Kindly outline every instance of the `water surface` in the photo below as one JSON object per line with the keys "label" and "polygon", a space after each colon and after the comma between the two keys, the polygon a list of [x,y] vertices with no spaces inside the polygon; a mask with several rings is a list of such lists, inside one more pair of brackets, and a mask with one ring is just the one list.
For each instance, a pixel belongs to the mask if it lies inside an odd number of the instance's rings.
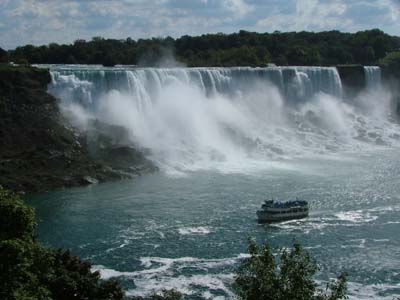
{"label": "water surface", "polygon": [[[370,153],[366,152],[362,156],[350,155],[328,159],[298,160],[246,173],[203,171],[187,172],[185,176],[170,176],[160,173],[143,176],[137,179],[89,186],[36,195],[29,200],[35,207],[39,220],[39,239],[48,246],[72,249],[73,253],[91,261],[100,270],[104,278],[117,277],[122,281],[128,295],[143,295],[162,288],[175,288],[189,295],[210,299],[217,297],[231,298],[230,284],[239,261],[245,255],[248,237],[254,238],[260,243],[268,242],[274,247],[290,246],[294,240],[299,241],[309,250],[319,263],[320,271],[316,279],[325,281],[336,276],[341,272],[348,272],[351,299],[391,299],[400,293],[400,221],[398,217],[400,210],[400,162],[397,151],[383,148]],[[309,218],[272,225],[257,225],[255,213],[263,199],[271,196],[286,200],[297,196],[310,201],[311,211]]]}

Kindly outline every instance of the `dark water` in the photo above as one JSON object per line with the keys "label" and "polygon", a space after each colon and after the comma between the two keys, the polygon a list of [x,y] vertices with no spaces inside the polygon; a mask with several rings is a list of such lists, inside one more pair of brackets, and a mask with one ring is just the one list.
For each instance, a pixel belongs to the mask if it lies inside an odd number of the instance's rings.
{"label": "dark water", "polygon": [[[229,286],[238,262],[246,252],[247,238],[252,237],[260,243],[267,241],[274,247],[290,246],[294,240],[300,241],[319,262],[320,270],[317,279],[323,281],[336,276],[341,272],[347,272],[349,276],[351,299],[391,299],[400,293],[400,159],[397,151],[381,151],[367,155],[328,160],[307,160],[291,163],[289,168],[272,167],[268,170],[245,174],[223,174],[216,172],[194,172],[182,177],[169,177],[160,173],[141,177],[137,179],[35,195],[30,200],[40,218],[39,239],[47,245],[72,249],[73,253],[89,260],[101,271],[104,278],[119,276],[129,294],[141,295],[162,288],[175,288],[189,295],[220,299],[232,297]],[[304,220],[286,222],[276,225],[256,225],[255,213],[263,199],[271,196],[286,200],[297,196],[309,201],[311,208],[310,217]]]}

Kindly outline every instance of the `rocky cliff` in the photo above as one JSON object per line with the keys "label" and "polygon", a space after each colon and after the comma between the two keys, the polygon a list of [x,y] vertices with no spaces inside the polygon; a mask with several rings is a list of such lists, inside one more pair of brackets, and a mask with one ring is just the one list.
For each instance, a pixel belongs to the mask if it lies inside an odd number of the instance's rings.
{"label": "rocky cliff", "polygon": [[128,146],[104,145],[100,151],[95,151],[95,155],[91,155],[92,151],[88,151],[87,145],[92,142],[96,143],[104,135],[98,134],[94,140],[65,126],[57,104],[57,100],[46,92],[50,78],[48,70],[26,67],[15,67],[7,65],[0,65],[0,185],[11,190],[22,192],[44,191],[58,188],[82,185],[109,180],[133,177],[143,172],[154,170],[152,165],[141,152]]}
{"label": "rocky cliff", "polygon": [[399,66],[391,66],[383,65],[382,68],[382,75],[385,85],[388,90],[392,91],[393,103],[397,104],[396,110],[399,117],[400,119],[400,70]]}
{"label": "rocky cliff", "polygon": [[344,96],[349,98],[353,98],[363,90],[366,86],[366,80],[364,71],[364,67],[361,65],[338,65],[336,67],[338,71],[343,87]]}

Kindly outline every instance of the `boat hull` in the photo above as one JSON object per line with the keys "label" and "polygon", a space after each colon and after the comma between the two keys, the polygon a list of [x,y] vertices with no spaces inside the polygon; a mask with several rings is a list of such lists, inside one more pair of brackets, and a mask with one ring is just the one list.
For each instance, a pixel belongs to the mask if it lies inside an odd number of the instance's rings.
{"label": "boat hull", "polygon": [[274,223],[286,221],[291,220],[302,219],[308,217],[308,212],[293,214],[282,215],[276,216],[278,215],[273,215],[261,212],[257,212],[258,222],[259,223]]}

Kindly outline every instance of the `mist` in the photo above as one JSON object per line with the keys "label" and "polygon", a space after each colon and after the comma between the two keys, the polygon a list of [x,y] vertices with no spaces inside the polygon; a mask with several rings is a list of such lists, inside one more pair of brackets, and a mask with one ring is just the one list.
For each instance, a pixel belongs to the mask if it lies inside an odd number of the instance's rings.
{"label": "mist", "polygon": [[146,152],[149,158],[162,170],[170,174],[183,174],[190,171],[214,169],[223,172],[245,172],[253,168],[271,167],[273,162],[290,161],[299,157],[320,155],[328,157],[350,152],[356,153],[382,147],[398,146],[399,142],[394,134],[398,129],[398,124],[392,121],[391,114],[390,92],[381,88],[379,76],[372,74],[365,90],[353,99],[346,99],[343,95],[341,84],[335,68],[304,68],[291,68],[252,69],[248,68],[197,68],[119,69],[111,71],[98,70],[64,70],[52,71],[53,81],[49,90],[61,99],[62,111],[74,125],[84,130],[89,119],[96,119],[111,125],[116,125],[127,128],[131,145]]}

